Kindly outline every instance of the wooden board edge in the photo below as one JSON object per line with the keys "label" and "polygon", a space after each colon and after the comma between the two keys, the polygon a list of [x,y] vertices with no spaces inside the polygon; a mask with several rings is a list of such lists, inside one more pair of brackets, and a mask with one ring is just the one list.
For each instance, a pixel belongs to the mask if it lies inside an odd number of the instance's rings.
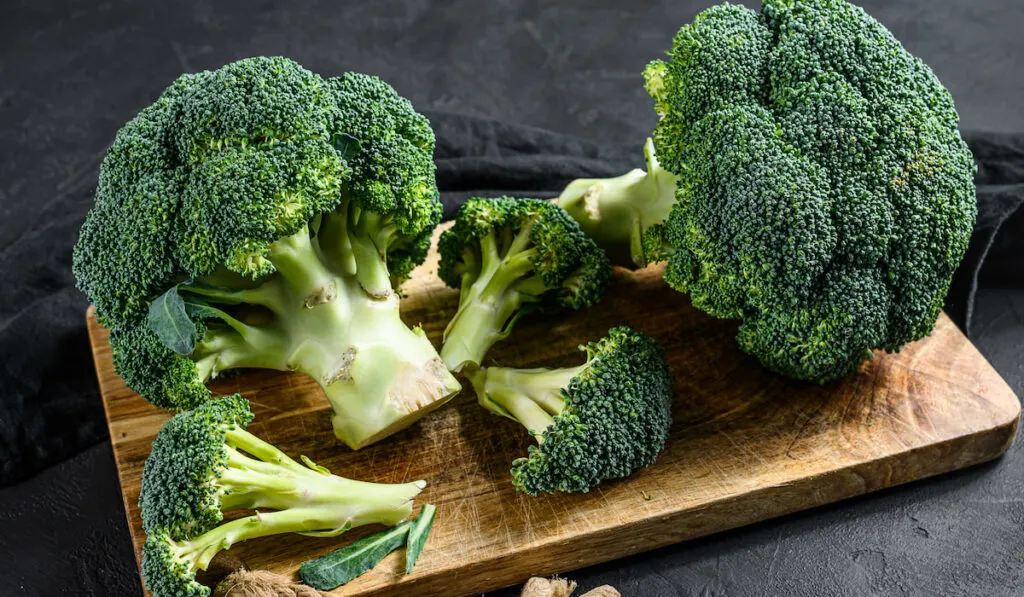
{"label": "wooden board edge", "polygon": [[[129,514],[131,506],[128,501],[127,496],[123,488],[124,472],[113,445],[114,431],[111,425],[112,418],[107,398],[103,388],[98,380],[102,378],[102,372],[99,367],[99,362],[94,351],[92,351],[94,369],[96,373],[102,402],[110,441],[111,456],[114,461],[117,473],[119,487],[126,523],[131,541],[137,571],[141,582],[141,555],[135,547],[134,535],[130,532],[132,522]],[[86,311],[86,325],[91,346],[97,345],[95,334],[100,325],[95,315],[95,305],[90,305]],[[143,587],[143,595],[149,595],[148,591]]]}
{"label": "wooden board edge", "polygon": [[[1009,421],[969,434],[801,479],[793,483],[757,489],[703,508],[682,510],[660,517],[646,519],[632,524],[578,535],[570,539],[540,543],[526,550],[473,563],[461,576],[480,572],[480,581],[460,579],[460,595],[469,596],[522,584],[531,576],[549,576],[568,572],[724,532],[753,524],[796,514],[992,461],[1003,455],[1014,442],[1020,416]],[[893,465],[916,455],[935,451],[947,451],[975,455],[950,465],[898,473],[881,485],[870,487],[863,484],[872,469],[896,471]],[[396,584],[358,594],[369,597],[406,597],[411,594],[450,595],[451,572],[440,573],[418,578],[414,576]],[[803,502],[781,509],[770,504],[784,489],[787,495],[803,495]],[[738,514],[750,515],[735,517],[729,524],[711,529],[701,527],[702,520]],[[521,568],[523,559],[533,562],[530,575],[525,577],[514,572],[513,559]],[[804,484],[807,488],[834,487],[835,491],[826,496],[814,491],[799,491]],[[622,537],[646,537],[645,541],[623,542]],[[340,597],[347,594],[342,589],[323,594]],[[938,460],[925,458],[929,462]]]}

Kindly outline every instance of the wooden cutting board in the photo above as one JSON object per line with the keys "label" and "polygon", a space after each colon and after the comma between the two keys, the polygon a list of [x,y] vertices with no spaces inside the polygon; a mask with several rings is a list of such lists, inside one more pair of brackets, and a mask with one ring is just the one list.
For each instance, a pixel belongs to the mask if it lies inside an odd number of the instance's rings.
{"label": "wooden cutting board", "polygon": [[[559,573],[778,516],[991,460],[1003,454],[1012,443],[1021,411],[1017,397],[986,360],[944,314],[932,336],[891,355],[879,355],[847,380],[822,387],[795,382],[770,373],[735,347],[736,322],[708,318],[660,281],[660,266],[636,272],[618,271],[602,304],[579,314],[522,319],[510,339],[491,351],[490,362],[513,366],[563,366],[582,362],[576,345],[602,336],[609,327],[624,323],[658,338],[666,350],[675,380],[676,416],[668,447],[655,465],[625,481],[610,482],[587,494],[532,498],[515,492],[509,483],[509,463],[532,442],[521,427],[478,407],[469,391],[418,424],[376,445],[354,453],[333,439],[327,401],[312,380],[295,374],[256,370],[213,383],[214,393],[240,392],[250,400],[257,417],[249,429],[294,456],[304,454],[342,476],[387,483],[424,479],[429,483],[417,503],[435,503],[439,509],[431,536],[413,574],[402,575],[403,553],[392,554],[375,569],[330,595],[469,595],[522,582],[530,576]],[[130,391],[114,372],[106,332],[89,312],[87,321],[131,532],[138,557],[144,539],[137,502],[143,466],[151,442],[169,415]],[[230,549],[251,567],[293,575],[301,562],[322,555],[373,529],[357,529],[337,539],[313,539],[295,535],[253,540]],[[436,279],[437,256],[434,252],[404,287],[403,317],[409,324],[420,323],[436,345],[457,304],[457,294]]]}

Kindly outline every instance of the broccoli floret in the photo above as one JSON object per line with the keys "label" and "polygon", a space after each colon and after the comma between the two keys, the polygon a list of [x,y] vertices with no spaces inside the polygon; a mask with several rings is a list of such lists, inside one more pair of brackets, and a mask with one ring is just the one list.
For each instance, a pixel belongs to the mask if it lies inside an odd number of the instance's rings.
{"label": "broccoli floret", "polygon": [[481,405],[494,413],[519,421],[536,439],[539,445],[529,447],[528,456],[513,461],[512,476],[514,487],[528,494],[568,492],[585,492],[605,480],[625,477],[653,463],[664,447],[672,420],[672,382],[662,349],[652,338],[624,326],[612,328],[604,339],[580,347],[587,355],[587,362],[579,366],[560,369],[518,369],[498,367],[471,370],[469,374]]}
{"label": "broccoli floret", "polygon": [[254,367],[303,372],[318,381],[333,407],[335,435],[355,449],[407,426],[458,392],[459,386],[421,330],[408,328],[400,319],[397,286],[424,257],[441,212],[432,159],[434,139],[428,121],[381,79],[354,73],[324,79],[287,59],[259,57],[228,64],[217,71],[183,75],[118,133],[102,165],[95,205],[85,221],[73,257],[77,283],[95,304],[99,321],[109,328],[115,366],[128,385],[159,407],[189,409],[210,396],[204,384],[225,370]]}
{"label": "broccoli floret", "polygon": [[441,357],[450,370],[458,371],[468,364],[479,366],[491,346],[508,335],[517,320],[529,311],[555,312],[564,309],[579,309],[596,303],[603,293],[610,274],[607,257],[580,229],[579,225],[562,209],[546,200],[503,198],[494,199],[472,198],[462,206],[452,227],[443,233],[439,241],[440,278],[450,286],[461,290],[458,310],[445,330]]}
{"label": "broccoli floret", "polygon": [[[247,401],[238,395],[206,401],[195,409],[178,413],[166,423],[154,442],[145,465],[139,502],[147,538],[143,551],[142,570],[144,580],[155,597],[176,596],[209,596],[209,589],[195,581],[196,571],[205,570],[215,554],[245,540],[283,533],[299,533],[315,536],[335,536],[349,529],[368,524],[396,525],[411,514],[413,499],[425,485],[422,481],[394,485],[360,482],[339,477],[304,458],[305,466],[245,429],[253,417]],[[239,510],[259,510],[254,514],[221,524],[224,513]]]}
{"label": "broccoli floret", "polygon": [[[764,0],[761,13],[725,3],[706,10],[678,32],[667,61],[654,61],[645,72],[645,83],[660,119],[653,136],[661,166],[675,176],[675,201],[662,225],[645,228],[640,261],[667,260],[664,278],[672,287],[689,294],[694,305],[713,316],[742,320],[737,343],[769,368],[798,379],[824,383],[853,373],[876,350],[897,351],[905,344],[931,334],[955,269],[964,255],[976,217],[973,157],[958,133],[958,117],[951,96],[925,64],[910,54],[876,19],[843,0]],[[621,210],[620,204],[663,205],[658,184],[616,186],[608,209]],[[570,212],[585,224],[588,213],[603,213],[602,194],[594,194],[588,207]],[[623,244],[630,240],[624,227],[610,241],[597,234],[600,243]]]}

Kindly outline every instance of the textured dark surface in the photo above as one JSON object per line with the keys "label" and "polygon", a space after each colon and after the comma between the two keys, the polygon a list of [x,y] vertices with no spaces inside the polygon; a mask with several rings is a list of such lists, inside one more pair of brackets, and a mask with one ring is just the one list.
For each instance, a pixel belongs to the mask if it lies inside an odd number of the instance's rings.
{"label": "textured dark surface", "polygon": [[[639,3],[506,0],[501,2],[402,0],[292,3],[233,0],[214,3],[52,2],[4,2],[0,28],[0,340],[0,484],[24,480],[0,492],[0,595],[133,595],[139,590],[108,444],[91,364],[84,324],[85,299],[71,287],[69,249],[89,203],[99,161],[118,126],[154,98],[179,72],[210,68],[252,54],[284,54],[325,75],[351,69],[381,75],[430,115],[439,131],[439,180],[449,206],[472,191],[548,195],[569,177],[609,174],[638,162],[639,146],[655,120],[637,73],[667,47],[674,31],[711,0]],[[1024,595],[1024,460],[1017,446],[999,463],[572,574],[585,588],[611,582],[627,595],[773,596]],[[1024,9],[1017,0],[905,1],[869,0],[864,5],[934,69],[956,98],[965,131],[1024,132],[1024,80],[1018,73],[1024,58]],[[1024,164],[1021,138],[971,135],[973,149],[987,158],[979,177],[982,214],[970,255],[951,296],[950,312],[1016,391],[1024,395],[1024,209]]]}

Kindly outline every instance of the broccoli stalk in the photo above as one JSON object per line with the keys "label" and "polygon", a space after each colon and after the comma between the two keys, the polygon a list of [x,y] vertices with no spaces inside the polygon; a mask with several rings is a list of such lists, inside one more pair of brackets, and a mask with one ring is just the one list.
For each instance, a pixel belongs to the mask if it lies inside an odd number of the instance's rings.
{"label": "broccoli stalk", "polygon": [[580,229],[564,210],[553,204],[535,199],[470,199],[460,210],[454,226],[442,235],[439,245],[441,256],[439,274],[446,283],[461,290],[458,309],[445,331],[441,357],[450,370],[459,371],[468,364],[478,366],[492,345],[508,336],[517,320],[531,310],[556,311],[567,308],[578,309],[595,303],[602,294],[609,274],[606,256]]}
{"label": "broccoli stalk", "polygon": [[[209,401],[199,408],[178,414],[167,423],[158,436],[145,466],[140,503],[147,540],[143,554],[143,575],[153,595],[208,595],[208,590],[194,581],[195,572],[206,569],[215,554],[245,540],[285,533],[299,533],[314,536],[336,536],[352,528],[369,524],[396,525],[411,514],[413,499],[425,485],[422,481],[394,485],[362,482],[339,477],[306,459],[300,464],[275,447],[244,429],[253,416],[246,401],[237,396]],[[273,509],[220,524],[224,511]]]}
{"label": "broccoli stalk", "polygon": [[654,340],[627,327],[616,327],[604,339],[579,347],[587,356],[586,362],[576,367],[520,370],[502,367],[472,368],[467,371],[481,406],[495,414],[518,421],[539,443],[529,448],[528,455],[512,462],[513,486],[528,494],[568,492],[585,492],[605,480],[625,477],[653,463],[665,445],[671,423],[672,383],[663,352]]}
{"label": "broccoli stalk", "polygon": [[612,263],[626,267],[645,267],[648,263],[664,260],[665,242],[661,231],[675,201],[677,176],[662,168],[658,162],[653,142],[649,137],[643,147],[646,171],[638,168],[618,177],[602,179],[578,179],[572,182],[562,191],[557,201],[579,224],[583,231],[607,253]]}
{"label": "broccoli stalk", "polygon": [[[391,290],[386,262],[371,240],[361,243],[358,236],[344,227],[353,220],[331,214],[316,221],[314,236],[307,227],[272,244],[266,257],[277,270],[260,286],[232,290],[207,283],[180,286],[182,295],[201,301],[207,329],[190,358],[196,361],[202,381],[215,377],[219,371],[243,367],[298,371],[311,377],[321,385],[332,407],[335,435],[354,449],[370,444],[417,420],[460,389],[457,383],[445,369],[431,343],[419,328],[411,329],[400,320],[398,295]],[[250,323],[229,314],[241,305],[263,309]]]}
{"label": "broccoli stalk", "polygon": [[530,245],[530,236],[535,219],[523,224],[502,252],[497,236],[499,232],[507,236],[512,232],[489,230],[479,239],[479,273],[475,275],[468,267],[463,273],[458,311],[446,328],[444,336],[446,340],[442,350],[442,359],[454,369],[464,362],[477,362],[493,344],[507,337],[523,305],[533,301],[546,290],[544,282],[534,271],[533,262],[538,251]]}

